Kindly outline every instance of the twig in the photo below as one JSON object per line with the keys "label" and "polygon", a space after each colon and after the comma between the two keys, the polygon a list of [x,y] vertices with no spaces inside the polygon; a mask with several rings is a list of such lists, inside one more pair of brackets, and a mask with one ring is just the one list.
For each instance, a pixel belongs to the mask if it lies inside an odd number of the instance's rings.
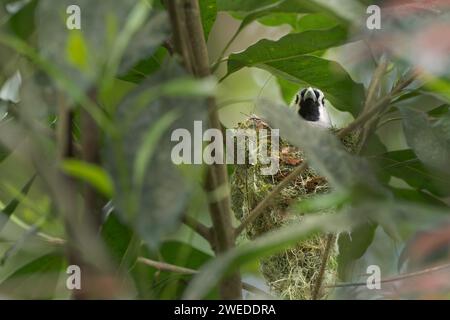
{"label": "twig", "polygon": [[[193,275],[198,273],[198,271],[193,269],[182,267],[167,263],[153,260],[143,257],[138,257],[137,261],[144,264],[155,268],[161,271],[165,271],[187,275]],[[242,285],[243,289],[250,292],[263,296],[270,298],[274,298],[264,291],[248,283],[243,282]]]}
{"label": "twig", "polygon": [[358,118],[351,123],[345,128],[339,131],[337,136],[341,139],[351,132],[359,128],[379,113],[381,113],[385,110],[386,106],[389,106],[391,100],[395,96],[402,90],[414,81],[418,73],[414,72],[404,80],[399,82],[391,91],[391,92],[374,104],[367,112],[363,112]]}
{"label": "twig", "polygon": [[192,229],[205,239],[211,244],[215,242],[212,236],[212,230],[197,220],[189,216],[185,215],[182,219],[182,222],[186,225]]}
{"label": "twig", "polygon": [[323,254],[318,276],[313,289],[312,300],[317,300],[318,297],[321,289],[325,272],[326,267],[331,250],[331,247],[333,243],[335,238],[334,234],[328,234],[326,242],[326,246]]}
{"label": "twig", "polygon": [[191,72],[193,70],[189,43],[187,41],[185,19],[184,19],[179,0],[166,0],[166,5],[168,9],[170,20],[172,26],[173,32],[173,44],[175,52],[181,56],[183,60],[183,63],[186,69]]}
{"label": "twig", "polygon": [[[386,283],[395,282],[414,277],[420,276],[426,274],[435,272],[449,268],[450,268],[450,263],[448,264],[440,265],[435,267],[429,268],[414,272],[402,274],[398,276],[391,277],[384,279],[380,280],[380,283]],[[332,285],[328,285],[325,287],[329,288],[346,287],[367,286],[367,282],[357,282],[355,283],[343,283]]]}
{"label": "twig", "polygon": [[217,59],[212,65],[212,70],[215,71],[218,67],[220,64],[220,63],[224,61],[224,56],[226,52],[230,47],[231,45],[243,29],[240,25],[233,35],[226,44],[220,53]]}
{"label": "twig", "polygon": [[308,166],[306,162],[304,162],[293,171],[285,178],[281,182],[275,186],[269,194],[253,209],[242,222],[235,230],[235,234],[238,235],[258,217],[272,202],[279,193],[288,185],[302,173]]}
{"label": "twig", "polygon": [[156,261],[146,258],[142,257],[138,257],[137,261],[144,264],[155,268],[162,271],[167,271],[182,274],[192,275],[197,273],[197,271],[192,269],[182,267],[170,264],[164,262]]}

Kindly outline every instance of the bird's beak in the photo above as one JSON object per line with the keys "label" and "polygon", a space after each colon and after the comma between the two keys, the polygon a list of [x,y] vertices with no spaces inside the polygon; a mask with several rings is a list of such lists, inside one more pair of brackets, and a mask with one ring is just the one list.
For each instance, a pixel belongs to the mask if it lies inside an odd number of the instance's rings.
{"label": "bird's beak", "polygon": [[315,101],[316,99],[316,97],[314,91],[310,86],[306,91],[304,95],[304,100],[307,100],[309,98]]}

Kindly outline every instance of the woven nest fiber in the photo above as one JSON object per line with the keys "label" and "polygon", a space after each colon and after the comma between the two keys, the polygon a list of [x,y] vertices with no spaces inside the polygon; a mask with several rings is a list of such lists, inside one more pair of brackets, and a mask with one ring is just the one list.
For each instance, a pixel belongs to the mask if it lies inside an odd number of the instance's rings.
{"label": "woven nest fiber", "polygon": [[[319,234],[297,244],[277,254],[265,258],[260,261],[260,268],[262,273],[273,293],[284,299],[312,299],[313,289],[318,277],[323,254],[325,250],[327,235]],[[261,166],[267,167],[261,163],[237,165],[232,177],[231,186],[233,211],[239,220],[243,220],[259,202],[263,200],[274,187],[306,160],[304,152],[280,138],[278,151],[273,155],[279,159],[279,171],[273,175],[261,175]],[[325,177],[321,176],[312,168],[308,168],[289,185],[283,189],[280,193],[256,220],[245,230],[245,236],[249,239],[253,239],[267,232],[274,230],[291,223],[301,223],[303,215],[290,212],[289,208],[291,204],[302,199],[329,192],[330,188]],[[270,126],[257,117],[253,116],[239,124],[237,129],[253,129],[258,133],[262,128],[267,134],[266,139],[258,134],[258,147],[266,143],[270,152]],[[333,244],[323,278],[322,287],[335,282],[337,266],[336,260],[337,252]],[[344,146],[352,150],[357,143],[357,137],[343,139]],[[323,289],[319,293],[318,298],[326,298],[329,292]],[[323,212],[323,214],[332,214],[332,212]],[[330,131],[337,132],[336,128]]]}

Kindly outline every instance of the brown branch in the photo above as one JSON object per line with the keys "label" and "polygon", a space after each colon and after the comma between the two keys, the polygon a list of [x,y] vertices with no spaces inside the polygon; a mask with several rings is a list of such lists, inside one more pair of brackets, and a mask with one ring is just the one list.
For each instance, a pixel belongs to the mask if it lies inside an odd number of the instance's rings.
{"label": "brown branch", "polygon": [[[173,31],[174,44],[176,51],[181,52],[186,68],[198,77],[205,77],[211,74],[208,55],[200,14],[199,6],[197,0],[169,0],[167,3]],[[210,197],[209,208],[215,237],[214,242],[211,243],[217,256],[235,247],[235,242],[234,231],[231,218],[232,216],[227,170],[225,165],[221,164],[213,164],[208,169],[206,188],[211,197],[217,189],[226,189],[225,193],[221,198]],[[224,299],[237,299],[241,298],[241,280],[239,272],[235,272],[221,281],[220,288],[221,297]],[[210,128],[221,129],[221,124],[219,120],[215,99],[210,97],[208,100],[208,115]]]}
{"label": "brown branch", "polygon": [[269,206],[279,193],[300,175],[308,166],[306,162],[304,162],[293,171],[285,178],[281,182],[275,186],[269,194],[260,202],[258,204],[245,218],[242,222],[235,230],[236,237],[247,227],[258,218],[259,215],[263,213],[265,209]]}
{"label": "brown branch", "polygon": [[[85,162],[93,164],[100,165],[100,152],[101,148],[100,137],[100,130],[96,122],[86,110],[81,110],[81,137],[82,157]],[[89,184],[85,184],[83,192],[84,197],[85,217],[91,221],[92,221],[94,229],[98,230],[102,224],[102,209],[104,202],[100,194]],[[97,101],[96,91],[92,90],[89,95],[92,101]]]}
{"label": "brown branch", "polygon": [[186,215],[182,217],[182,222],[193,230],[205,239],[211,244],[215,243],[214,242],[214,239],[212,235],[212,231],[211,229],[195,219],[187,215]]}
{"label": "brown branch", "polygon": [[326,246],[323,254],[318,276],[317,278],[313,289],[312,300],[317,300],[321,289],[326,268],[331,251],[331,248],[335,239],[335,238],[334,234],[329,234],[327,237],[326,242]]}
{"label": "brown branch", "polygon": [[[182,267],[167,263],[153,260],[143,257],[138,257],[137,261],[148,266],[155,268],[158,270],[182,274],[187,275],[193,275],[198,273],[198,271],[193,269]],[[274,298],[264,291],[250,284],[243,282],[242,285],[243,289],[250,292],[263,296],[270,298]]]}
{"label": "brown branch", "polygon": [[[449,268],[450,268],[450,263],[448,264],[440,265],[435,267],[429,268],[414,272],[402,274],[398,276],[391,277],[384,279],[380,280],[380,283],[386,283],[395,282],[414,277],[420,276],[426,274],[435,272]],[[347,287],[366,286],[368,282],[357,282],[355,283],[343,283],[332,285],[325,286],[328,288]]]}
{"label": "brown branch", "polygon": [[182,267],[159,261],[155,261],[144,257],[138,257],[137,261],[144,264],[155,268],[159,270],[182,274],[192,275],[197,273],[197,271],[192,269]]}
{"label": "brown branch", "polygon": [[190,48],[188,40],[187,42],[188,37],[186,34],[186,28],[184,16],[184,13],[181,9],[182,0],[167,0],[165,1],[169,14],[169,16],[173,31],[173,35],[172,36],[173,40],[171,43],[175,52],[181,56],[184,65],[187,71],[193,72],[191,55]]}

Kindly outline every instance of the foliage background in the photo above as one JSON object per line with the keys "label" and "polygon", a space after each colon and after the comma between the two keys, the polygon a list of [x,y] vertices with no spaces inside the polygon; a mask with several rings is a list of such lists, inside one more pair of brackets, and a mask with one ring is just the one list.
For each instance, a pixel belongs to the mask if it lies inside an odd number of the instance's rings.
{"label": "foliage background", "polygon": [[[401,2],[394,1],[200,0],[201,17],[213,75],[202,79],[194,79],[170,51],[171,23],[166,8],[158,1],[100,1],[2,0],[0,8],[0,143],[0,204],[0,296],[7,298],[69,298],[73,294],[65,288],[67,265],[71,263],[64,240],[73,241],[94,270],[89,288],[93,297],[117,297],[143,299],[218,298],[217,283],[229,270],[240,270],[244,281],[268,292],[258,268],[258,259],[310,236],[314,230],[339,232],[339,280],[346,283],[365,282],[367,265],[379,265],[384,278],[449,264],[449,236],[450,82],[449,5],[447,1]],[[218,258],[206,240],[181,222],[186,215],[208,226],[211,222],[207,196],[203,188],[206,166],[174,166],[170,160],[170,134],[175,127],[191,130],[193,120],[206,119],[207,97],[215,96],[222,124],[229,129],[253,113],[267,116],[289,141],[306,149],[312,164],[332,182],[333,193],[293,209],[294,214],[308,214],[304,223],[266,235],[252,242],[239,238],[236,247]],[[310,85],[323,89],[334,125],[342,129],[363,113],[373,78],[378,79],[373,101],[390,98],[374,117],[373,128],[359,156],[346,154],[331,137],[308,129],[285,108],[301,86]],[[337,287],[329,298],[449,298],[449,267],[384,285],[382,290],[371,291],[362,286]],[[77,3],[82,9],[82,30],[68,30],[65,26],[66,6]],[[382,5],[382,29],[370,31],[365,27],[368,4]],[[201,271],[195,276],[159,270],[142,262],[144,258]],[[74,142],[74,154],[65,154],[61,136],[65,113],[71,115],[69,140]],[[412,83],[393,95],[391,90],[414,70],[420,71]],[[319,210],[324,206],[340,208],[333,217],[323,217]],[[97,203],[86,209],[86,192],[94,192]],[[265,109],[262,97],[272,102]],[[85,126],[94,123],[98,131]],[[61,173],[74,178],[68,182]],[[256,294],[244,291],[245,298]],[[95,142],[94,152],[87,146]]]}

